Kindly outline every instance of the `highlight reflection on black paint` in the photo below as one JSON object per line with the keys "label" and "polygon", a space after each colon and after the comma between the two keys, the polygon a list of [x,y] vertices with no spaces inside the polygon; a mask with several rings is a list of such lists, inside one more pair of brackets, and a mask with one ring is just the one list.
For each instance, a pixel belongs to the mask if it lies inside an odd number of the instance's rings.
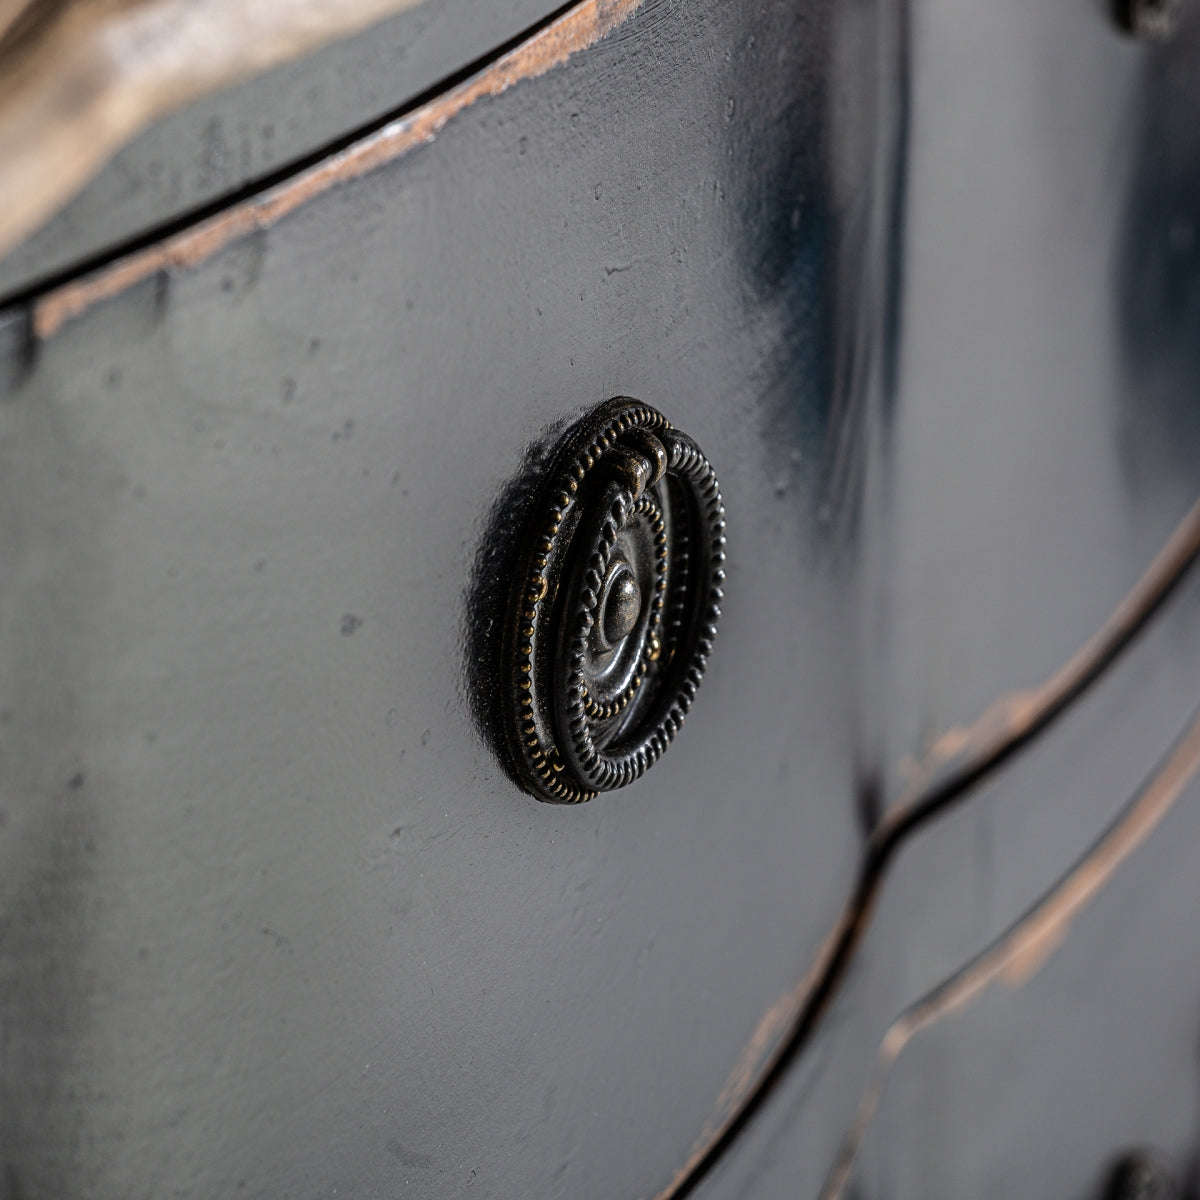
{"label": "highlight reflection on black paint", "polygon": [[755,86],[756,61],[748,56],[741,62],[744,117],[729,133],[736,246],[742,284],[752,301],[748,309],[771,322],[750,415],[761,430],[765,470],[779,489],[801,488],[810,511],[814,507],[809,488],[825,449],[833,385],[833,278],[836,241],[829,191],[826,70],[803,68],[810,58],[821,62],[827,55],[828,21],[808,20],[791,50],[806,60],[796,64],[798,87],[786,107],[777,113],[775,99]]}
{"label": "highlight reflection on black paint", "polygon": [[1190,473],[1200,446],[1200,92],[1194,86],[1195,65],[1200,51],[1200,20],[1193,11],[1174,40],[1148,53],[1139,94],[1137,141],[1114,285],[1116,338],[1128,386],[1122,397],[1122,447],[1135,483],[1147,482],[1164,471]]}
{"label": "highlight reflection on black paint", "polygon": [[[816,542],[850,546],[856,541],[870,432],[879,424],[886,435],[897,382],[910,95],[908,5],[867,2],[809,14],[795,46],[804,47],[794,99],[771,120],[749,111],[743,133],[731,131],[727,144],[735,166],[738,253],[742,279],[755,312],[769,313],[775,324],[762,366],[753,417],[761,427],[765,467],[780,490],[796,488]],[[756,92],[748,77],[743,91],[753,106]]]}

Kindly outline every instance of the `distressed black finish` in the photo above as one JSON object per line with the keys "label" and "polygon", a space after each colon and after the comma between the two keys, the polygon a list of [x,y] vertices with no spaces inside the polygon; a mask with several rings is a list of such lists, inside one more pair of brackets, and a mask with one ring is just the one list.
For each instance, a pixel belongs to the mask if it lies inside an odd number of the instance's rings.
{"label": "distressed black finish", "polygon": [[523,786],[544,800],[574,804],[633,781],[657,762],[682,724],[699,687],[715,637],[725,574],[725,518],[715,474],[699,448],[651,406],[620,396],[598,407],[570,430],[556,450],[525,529],[510,592],[502,648],[507,742]]}
{"label": "distressed black finish", "polygon": [[[1200,36],[1195,6],[1184,6],[1177,37],[1161,46],[1123,36],[1105,7],[935,3],[914,9],[897,388],[887,452],[883,549],[871,556],[885,629],[873,644],[886,807],[928,745],[1047,677],[1094,634],[1200,493],[1197,447],[1197,71]],[[1194,1162],[1200,1129],[1200,1075],[1195,1054],[1200,972],[1193,922],[1198,788],[1193,784],[1145,846],[1125,864],[1036,975],[1006,983],[914,1039],[894,1066],[845,1197],[1098,1196],[1113,1160],[1129,1145],[1159,1145],[1178,1163]],[[1200,588],[1193,574],[1102,685],[961,809],[927,825],[898,852],[844,991],[789,1079],[697,1196],[816,1197],[833,1162],[824,1129],[850,1130],[890,1023],[1037,902],[1136,790],[1195,706],[1200,668]]]}
{"label": "distressed black finish", "polygon": [[[7,916],[0,995],[0,1137],[23,1192],[117,1200],[252,1195],[647,1195],[677,1171],[758,1022],[833,921],[858,851],[850,728],[853,611],[844,543],[818,513],[842,432],[826,395],[838,338],[853,334],[826,306],[858,253],[877,146],[869,125],[834,158],[833,103],[825,103],[833,6],[767,6],[738,0],[695,9],[650,2],[595,47],[464,111],[427,143],[193,265],[135,285],[34,342],[0,403],[0,740],[0,910]],[[729,564],[719,637],[698,699],[667,755],[636,784],[579,807],[538,804],[511,782],[478,730],[465,673],[469,593],[488,529],[549,428],[614,395],[645,397],[712,457],[727,505]],[[856,496],[862,472],[838,472],[837,496]],[[0,336],[30,346],[19,310]]]}
{"label": "distressed black finish", "polygon": [[0,259],[0,303],[162,233],[204,212],[235,201],[302,162],[318,158],[363,130],[384,123],[426,94],[542,21],[562,5],[554,0],[507,0],[503,5],[477,0],[424,0],[418,5],[306,57],[204,97],[154,124],[121,149],[84,189],[19,246]]}
{"label": "distressed black finish", "polygon": [[[167,266],[40,337],[22,305],[0,317],[4,389],[0,413],[0,1138],[11,1194],[153,1200],[163,1195],[627,1196],[676,1194],[751,1067],[782,1037],[779,1005],[820,957],[865,856],[926,750],[1067,662],[1118,604],[1200,491],[1197,439],[1195,23],[1164,46],[1123,36],[1104,7],[930,0],[924,4],[648,3],[598,46],[461,112],[430,141],[184,267]],[[997,990],[916,1038],[897,1063],[851,1184],[863,1197],[1096,1196],[1122,1147],[1153,1144],[1187,1164],[1198,1140],[1195,787],[1020,991]],[[648,396],[714,457],[729,507],[729,571],[719,645],[676,749],[633,788],[575,808],[534,804],[496,765],[498,638],[519,534],[547,466],[546,432],[606,395]],[[890,1023],[1051,888],[1130,795],[1197,699],[1200,587],[1192,576],[1099,684],[965,803],[905,832],[836,997],[771,1097],[694,1192],[746,1200],[817,1195],[852,1120]],[[626,628],[631,594],[614,578],[611,633]]]}

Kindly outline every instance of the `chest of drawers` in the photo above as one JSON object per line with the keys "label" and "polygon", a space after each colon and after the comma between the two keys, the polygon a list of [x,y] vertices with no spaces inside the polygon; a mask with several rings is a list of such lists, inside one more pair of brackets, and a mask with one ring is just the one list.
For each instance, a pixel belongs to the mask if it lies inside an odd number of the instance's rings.
{"label": "chest of drawers", "polygon": [[[67,36],[80,55],[0,108],[12,151],[0,308],[0,1142],[5,1197],[818,1195],[847,1145],[860,1195],[1092,1195],[1126,1146],[1154,1146],[1183,1163],[1196,1142],[1196,789],[1186,740],[1158,808],[1130,809],[1107,858],[1086,857],[1185,728],[1200,694],[1200,639],[1188,512],[1200,489],[1197,21],[1151,44],[1085,7],[585,0],[566,9],[432,0],[316,28],[305,4],[264,5],[251,31],[220,4],[185,21],[170,5],[70,6],[13,28],[9,63]],[[669,752],[637,782],[575,807],[540,804],[508,772],[488,714],[506,506],[568,422],[617,394],[650,403],[697,440],[721,480],[728,529],[723,615],[703,685]],[[1024,702],[1099,630],[1170,544],[1120,643],[1052,724],[1018,747]],[[901,1016],[1002,938],[1042,896],[1076,898],[1011,952],[991,985],[923,1022]],[[192,90],[152,92],[135,59],[71,107],[99,48],[149,16]],[[928,820],[898,819],[927,766],[953,773],[987,737],[1015,749]],[[137,138],[86,120],[126,94],[145,99]],[[97,143],[73,197],[53,132]],[[35,179],[55,183],[18,223],[12,195]]]}

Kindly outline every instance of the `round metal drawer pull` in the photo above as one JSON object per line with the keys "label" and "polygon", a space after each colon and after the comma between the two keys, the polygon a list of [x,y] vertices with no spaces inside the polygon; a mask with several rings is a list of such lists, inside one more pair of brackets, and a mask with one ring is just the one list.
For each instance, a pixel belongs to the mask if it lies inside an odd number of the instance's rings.
{"label": "round metal drawer pull", "polygon": [[620,396],[597,407],[562,438],[529,517],[511,589],[503,641],[504,715],[508,745],[520,780],[531,793],[548,802],[577,803],[634,781],[659,759],[684,720],[704,674],[720,614],[724,573],[725,521],[719,486],[709,463],[696,444],[649,405]]}

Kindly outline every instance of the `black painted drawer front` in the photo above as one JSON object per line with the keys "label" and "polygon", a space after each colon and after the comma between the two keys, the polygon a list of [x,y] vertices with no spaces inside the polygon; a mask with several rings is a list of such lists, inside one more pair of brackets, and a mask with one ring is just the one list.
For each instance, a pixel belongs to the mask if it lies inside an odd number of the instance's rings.
{"label": "black painted drawer front", "polygon": [[[831,923],[858,848],[850,786],[847,589],[814,517],[821,474],[837,212],[822,172],[827,138],[820,12],[719,3],[690,14],[652,5],[562,66],[467,107],[428,143],[184,267],[153,273],[51,330],[54,296],[37,309],[38,353],[0,408],[4,737],[0,909],[9,914],[4,1134],[23,1193],[122,1197],[317,1194],[646,1194],[675,1173],[757,1022]],[[638,784],[569,812],[536,803],[508,781],[473,722],[466,686],[466,595],[494,506],[534,439],[583,408],[621,392],[656,403],[711,453],[727,497],[730,555],[720,639],[699,698],[669,755]]]}
{"label": "black painted drawer front", "polygon": [[[853,885],[869,824],[899,796],[913,756],[1006,693],[1039,683],[1087,639],[1143,570],[1199,489],[1193,270],[1158,234],[1194,198],[1192,28],[1158,51],[1120,38],[1101,14],[1044,13],[1034,21],[989,7],[739,3],[582,5],[502,63],[306,176],[0,318],[6,393],[0,407],[0,1137],[18,1195],[465,1195],[663,1195],[781,1030],[781,1004],[816,959]],[[637,783],[570,810],[537,804],[505,775],[477,702],[478,582],[495,568],[496,515],[556,428],[607,397],[644,398],[697,438],[720,477],[729,527],[723,617],[703,689],[667,757]],[[703,1186],[714,1196],[816,1195],[860,1099],[881,1037],[902,1007],[972,955],[1068,868],[1163,749],[1163,724],[1187,718],[1197,658],[1193,580],[1113,676],[1024,760],[904,850],[847,982],[780,1096]],[[925,1091],[926,1059],[908,1057],[864,1147],[862,1186],[948,1196],[994,1187],[1006,1132],[949,1163],[905,1104],[938,1113],[996,1064],[989,1037],[962,1026],[925,1044],[954,1062]],[[970,1017],[1036,1047],[1026,1013],[1067,1022],[1061,994],[1099,977],[1094,947],[998,1015]],[[1129,990],[1095,984],[1091,1027],[1127,1033]],[[1183,960],[1156,985],[1175,1003],[1192,985]],[[1051,1179],[1083,1180],[1084,1138]],[[959,1114],[974,1121],[992,1099],[971,1092]],[[1184,1147],[1182,1117],[1160,1139]],[[1128,928],[1159,910],[1144,897]]]}

